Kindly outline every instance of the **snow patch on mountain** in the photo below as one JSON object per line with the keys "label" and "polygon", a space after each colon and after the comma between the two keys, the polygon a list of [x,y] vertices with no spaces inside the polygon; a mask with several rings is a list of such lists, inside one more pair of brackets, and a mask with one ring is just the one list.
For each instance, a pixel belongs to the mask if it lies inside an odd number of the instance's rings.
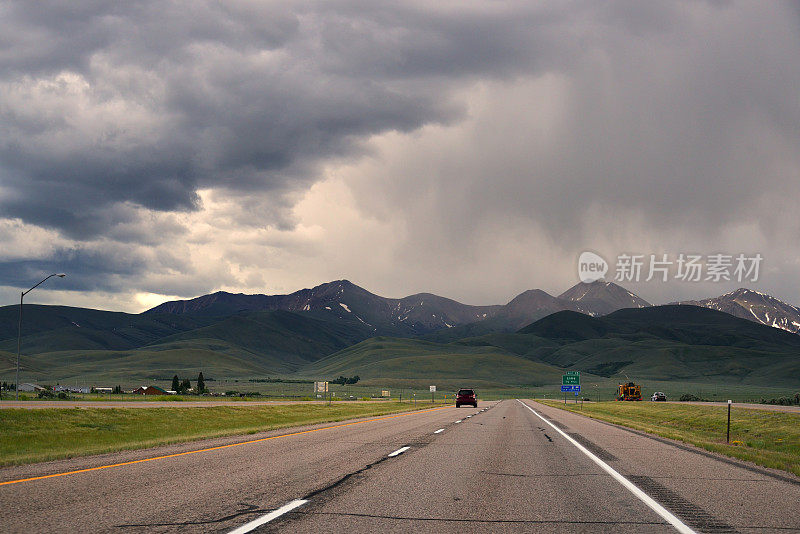
{"label": "snow patch on mountain", "polygon": [[800,333],[800,308],[791,305],[765,293],[744,288],[740,288],[734,291],[715,297],[694,301],[683,301],[678,304],[684,304],[700,306],[720,311],[755,322],[794,333]]}

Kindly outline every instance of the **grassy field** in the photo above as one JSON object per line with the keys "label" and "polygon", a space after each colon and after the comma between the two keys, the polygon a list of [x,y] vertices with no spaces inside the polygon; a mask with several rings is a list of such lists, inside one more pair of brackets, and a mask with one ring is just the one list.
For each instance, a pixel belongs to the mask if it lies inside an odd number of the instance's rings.
{"label": "grassy field", "polygon": [[[316,404],[302,404],[279,406],[249,406],[243,405],[183,408],[179,407],[140,409],[6,409],[0,410],[0,465],[22,464],[122,450],[136,449],[213,437],[254,433],[273,429],[394,413],[415,409],[410,403],[385,402],[381,403],[350,403],[327,406]],[[431,406],[420,402],[416,409],[423,409]]]}
{"label": "grassy field", "polygon": [[357,344],[303,367],[297,374],[305,376],[351,376],[357,374],[363,379],[435,380],[440,380],[475,380],[506,384],[520,382],[542,384],[559,379],[562,371],[554,366],[530,360],[494,346],[474,346],[458,344],[441,344],[415,339],[403,339],[383,337],[375,337]]}
{"label": "grassy field", "polygon": [[[559,381],[544,385],[509,386],[493,381],[475,379],[430,378],[420,379],[376,378],[362,380],[354,385],[329,385],[335,397],[346,400],[359,400],[365,397],[380,398],[382,391],[389,390],[392,398],[411,399],[414,393],[419,400],[430,399],[429,385],[437,385],[436,400],[441,401],[446,394],[449,398],[461,387],[475,387],[480,399],[486,400],[522,398],[532,398],[563,399]],[[173,396],[165,397],[125,395],[106,395],[70,394],[71,400],[124,401],[173,401],[236,400],[240,401],[257,400],[317,400],[312,383],[282,382],[258,382],[243,378],[239,379],[223,379],[207,381],[206,386],[215,393],[234,391],[241,393],[259,393],[255,396],[239,397]],[[643,394],[648,397],[655,391],[664,391],[670,400],[678,400],[682,394],[691,394],[703,399],[718,401],[750,402],[757,403],[763,398],[768,399],[794,395],[800,387],[769,387],[757,385],[737,384],[696,381],[673,381],[637,380],[642,386]],[[619,381],[614,379],[582,377],[582,397],[593,400],[613,400]],[[171,380],[150,380],[143,383],[156,385],[165,389],[171,389]],[[131,389],[142,384],[133,382],[122,382],[123,389]],[[21,400],[36,398],[35,393],[20,393]],[[13,399],[13,391],[3,393],[2,399]],[[82,386],[87,384],[79,382],[61,382],[66,385]],[[116,385],[112,382],[103,382],[104,387]],[[196,375],[188,375],[194,385]],[[182,373],[181,378],[188,377]]]}
{"label": "grassy field", "polygon": [[732,407],[730,443],[726,442],[727,406],[707,406],[664,404],[644,402],[638,403],[607,402],[565,405],[553,400],[538,400],[545,404],[595,418],[692,444],[710,451],[753,462],[762,466],[784,470],[800,476],[800,414],[757,410]]}

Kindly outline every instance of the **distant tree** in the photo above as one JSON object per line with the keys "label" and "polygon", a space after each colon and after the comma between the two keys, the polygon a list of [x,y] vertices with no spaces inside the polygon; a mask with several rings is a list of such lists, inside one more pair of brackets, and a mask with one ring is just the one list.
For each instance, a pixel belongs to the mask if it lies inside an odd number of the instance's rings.
{"label": "distant tree", "polygon": [[204,393],[206,391],[204,379],[202,371],[201,371],[198,376],[196,387],[197,393],[200,394]]}
{"label": "distant tree", "polygon": [[173,376],[171,389],[174,391],[178,392],[180,388],[180,382],[177,374]]}
{"label": "distant tree", "polygon": [[121,385],[116,385],[118,386],[115,386],[112,392],[114,394],[122,394],[122,390]]}
{"label": "distant tree", "polygon": [[180,384],[180,386],[178,392],[181,393],[187,393],[191,388],[191,384],[189,379],[184,379]]}
{"label": "distant tree", "polygon": [[361,378],[357,375],[354,375],[354,376],[347,380],[347,384],[356,384],[360,379]]}

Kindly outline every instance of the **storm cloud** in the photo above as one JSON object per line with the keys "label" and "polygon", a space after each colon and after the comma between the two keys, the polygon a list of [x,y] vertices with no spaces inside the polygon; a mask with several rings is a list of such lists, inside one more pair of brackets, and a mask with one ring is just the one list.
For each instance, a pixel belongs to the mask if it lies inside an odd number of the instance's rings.
{"label": "storm cloud", "polygon": [[403,8],[377,4],[326,3],[294,9],[290,5],[259,7],[249,3],[159,2],[12,4],[0,29],[12,42],[0,64],[4,100],[0,116],[3,126],[0,141],[4,191],[2,207],[9,216],[63,231],[73,237],[92,237],[117,224],[107,207],[129,202],[155,211],[198,210],[197,188],[211,187],[271,192],[278,200],[265,220],[282,220],[280,196],[308,185],[317,178],[315,166],[327,158],[357,154],[365,137],[386,131],[411,131],[427,123],[455,121],[464,111],[448,99],[453,77],[512,73],[526,67],[532,12],[526,24],[514,10],[469,9],[430,14],[413,5]]}
{"label": "storm cloud", "polygon": [[[558,293],[576,281],[574,263],[581,250],[595,250],[609,257],[624,252],[761,252],[765,257],[764,288],[797,304],[800,294],[792,281],[800,274],[800,220],[795,216],[800,178],[800,63],[800,13],[791,3],[693,2],[566,2],[540,6],[530,2],[403,2],[345,1],[301,3],[203,2],[9,2],[0,18],[0,231],[2,287],[17,288],[39,272],[70,270],[64,289],[83,294],[145,294],[190,296],[220,288],[252,292],[289,291],[339,277],[391,296],[429,290],[476,303],[500,303],[533,286]],[[727,288],[659,286],[639,287],[649,300],[707,296]]]}

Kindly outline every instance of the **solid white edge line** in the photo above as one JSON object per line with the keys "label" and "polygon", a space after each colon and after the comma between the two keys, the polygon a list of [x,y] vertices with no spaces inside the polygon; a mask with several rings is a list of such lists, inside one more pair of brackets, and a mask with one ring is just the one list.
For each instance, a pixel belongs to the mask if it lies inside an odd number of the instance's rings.
{"label": "solid white edge line", "polygon": [[277,509],[237,528],[229,532],[228,534],[244,534],[249,532],[303,505],[308,502],[308,500],[296,499]]}
{"label": "solid white edge line", "polygon": [[547,424],[576,447],[626,488],[655,512],[668,522],[679,532],[686,534],[698,534],[693,530],[660,504],[645,493],[641,489],[600,459],[563,431],[542,416],[532,408],[517,398],[517,401]]}
{"label": "solid white edge line", "polygon": [[405,446],[387,455],[389,457],[393,457],[397,456],[410,449],[410,446]]}
{"label": "solid white edge line", "polygon": [[446,429],[442,428],[437,430],[433,433],[436,434],[443,432]]}

